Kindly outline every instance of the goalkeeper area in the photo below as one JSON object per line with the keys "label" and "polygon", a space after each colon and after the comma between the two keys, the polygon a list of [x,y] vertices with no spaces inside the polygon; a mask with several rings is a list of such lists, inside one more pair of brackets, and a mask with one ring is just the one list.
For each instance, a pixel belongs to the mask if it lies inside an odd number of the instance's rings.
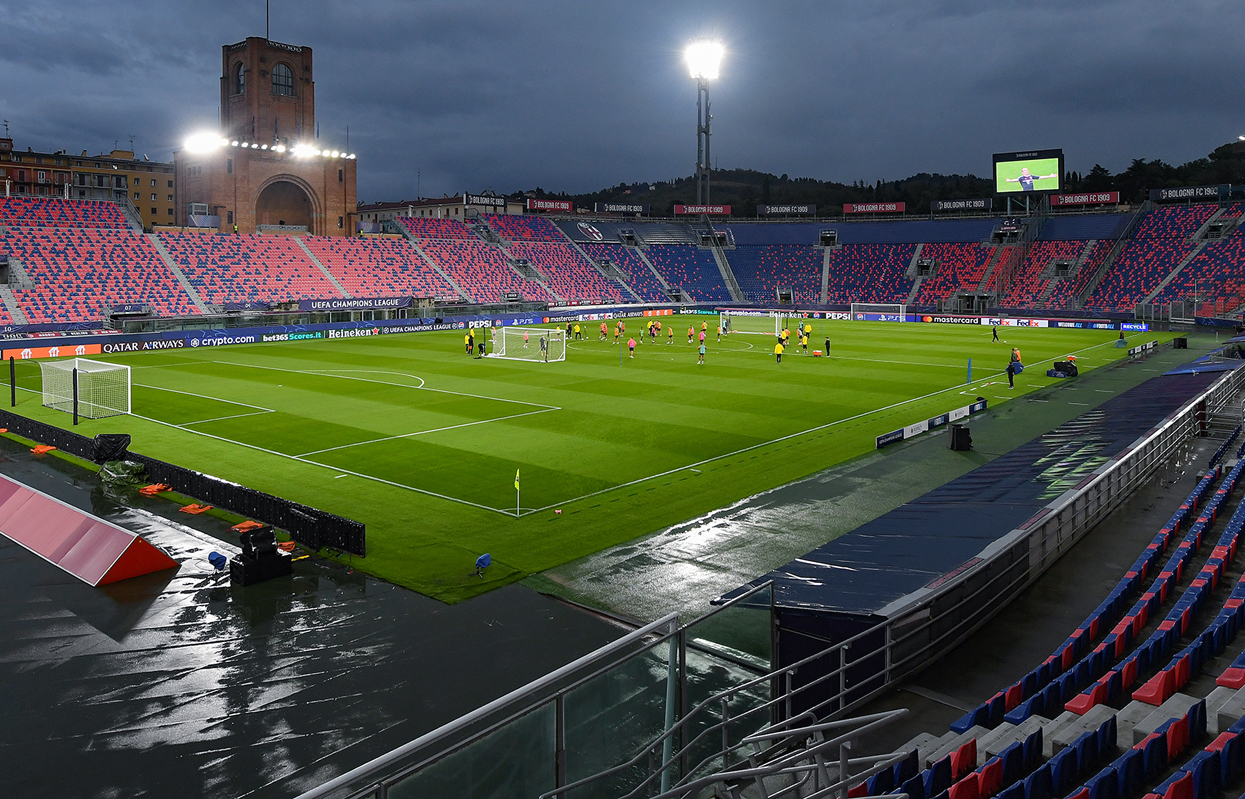
{"label": "goalkeeper area", "polygon": [[[586,339],[567,341],[548,327],[504,328],[505,357],[467,357],[460,331],[141,352],[101,356],[100,362],[127,367],[131,376],[131,414],[83,419],[76,433],[129,433],[132,450],[367,523],[368,558],[352,560],[353,567],[446,601],[456,601],[691,518],[875,450],[875,436],[986,397],[993,406],[1056,382],[1044,375],[1050,361],[1072,354],[1083,372],[1124,357],[1112,330],[1007,328],[1004,343],[991,343],[990,327],[811,320],[813,341],[833,340],[833,357],[789,354],[776,364],[771,341],[754,336],[714,336],[714,314],[628,318],[622,342],[601,341],[589,321]],[[63,381],[66,361],[18,363],[18,413],[68,429],[69,415],[43,404],[48,378]],[[532,362],[542,336],[563,346],[565,360],[554,367]],[[1011,347],[1020,347],[1027,368],[1010,391],[1004,371]],[[708,328],[704,365],[684,333]],[[486,551],[493,559],[484,580],[472,575],[475,558]],[[647,335],[648,321],[674,326],[675,338]],[[1131,343],[1170,338],[1171,334],[1138,333]],[[633,359],[622,351],[631,336],[639,342]],[[967,359],[973,361],[973,383],[965,385]],[[86,368],[92,379],[108,375]]]}

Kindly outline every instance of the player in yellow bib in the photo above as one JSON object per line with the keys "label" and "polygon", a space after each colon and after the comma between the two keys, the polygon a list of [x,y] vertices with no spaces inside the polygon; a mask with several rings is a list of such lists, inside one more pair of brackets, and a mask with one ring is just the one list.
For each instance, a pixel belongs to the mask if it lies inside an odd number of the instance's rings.
{"label": "player in yellow bib", "polygon": [[774,353],[776,356],[776,361],[779,365],[781,362],[781,358],[785,348],[781,341],[775,344]]}

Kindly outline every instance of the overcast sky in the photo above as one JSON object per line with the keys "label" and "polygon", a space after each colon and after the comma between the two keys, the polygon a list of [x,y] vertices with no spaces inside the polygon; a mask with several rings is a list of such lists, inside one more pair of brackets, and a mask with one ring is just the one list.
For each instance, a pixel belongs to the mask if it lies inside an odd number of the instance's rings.
{"label": "overcast sky", "polygon": [[[1117,172],[1138,156],[1181,164],[1245,133],[1245,89],[1241,84],[1245,3],[1204,0],[1077,0],[738,2],[444,2],[271,0],[271,39],[314,48],[317,114],[323,147],[345,148],[358,154],[361,201],[406,199],[420,195],[533,188],[575,192],[691,174],[695,160],[695,87],[680,58],[683,46],[698,35],[720,36],[728,50],[721,77],[711,88],[714,116],[713,154],[716,164],[843,181],[901,178],[920,171],[989,174],[991,152],[1063,146],[1069,170],[1087,171],[1096,161]],[[264,2],[40,2],[0,0],[5,43],[0,108],[18,148],[96,152],[119,146],[166,161],[188,133],[216,126],[222,45],[264,33]]]}

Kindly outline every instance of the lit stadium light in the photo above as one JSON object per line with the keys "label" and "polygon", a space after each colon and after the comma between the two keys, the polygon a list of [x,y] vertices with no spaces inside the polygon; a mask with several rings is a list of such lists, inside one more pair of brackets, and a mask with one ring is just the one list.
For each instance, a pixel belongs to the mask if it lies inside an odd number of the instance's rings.
{"label": "lit stadium light", "polygon": [[259,149],[260,145],[257,143],[252,143],[251,146],[252,149]]}
{"label": "lit stadium light", "polygon": [[275,145],[273,149],[277,152],[282,153],[286,152],[286,148],[283,144]]}
{"label": "lit stadium light", "polygon": [[1238,140],[1245,141],[1245,135],[1239,135],[1238,138]]}
{"label": "lit stadium light", "polygon": [[689,69],[691,77],[698,80],[716,80],[719,76],[719,67],[724,54],[724,46],[720,41],[708,39],[699,39],[690,43],[685,50],[685,59]]}
{"label": "lit stadium light", "polygon": [[239,147],[239,143],[236,139],[231,142],[231,146],[235,147]]}
{"label": "lit stadium light", "polygon": [[204,153],[212,151],[222,144],[219,134],[203,132],[191,135],[184,141],[184,146],[187,151],[195,153]]}
{"label": "lit stadium light", "polygon": [[247,148],[249,147],[249,143],[245,141],[243,141],[240,146],[243,148]]}
{"label": "lit stadium light", "polygon": [[267,144],[263,144],[260,148],[262,150],[266,150],[268,149],[268,145]]}
{"label": "lit stadium light", "polygon": [[219,143],[221,147],[229,146],[230,142],[229,138],[221,138]]}
{"label": "lit stadium light", "polygon": [[352,160],[356,159],[356,155],[352,153],[347,157]]}
{"label": "lit stadium light", "polygon": [[331,156],[335,158],[339,157],[340,153],[336,150],[331,151]]}
{"label": "lit stadium light", "polygon": [[308,157],[317,154],[317,151],[309,145],[305,144],[296,144],[292,150],[292,154],[297,157]]}

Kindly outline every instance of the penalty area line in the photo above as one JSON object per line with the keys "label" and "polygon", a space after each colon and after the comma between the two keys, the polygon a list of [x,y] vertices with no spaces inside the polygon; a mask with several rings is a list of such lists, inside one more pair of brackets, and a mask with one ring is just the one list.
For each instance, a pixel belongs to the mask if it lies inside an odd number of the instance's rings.
{"label": "penalty area line", "polygon": [[262,447],[207,433],[156,419],[135,414],[130,416],[164,426],[271,455],[336,472],[338,476],[349,475],[398,488],[488,511],[512,518],[514,513],[508,510],[503,510],[388,480],[378,477],[272,450]]}
{"label": "penalty area line", "polygon": [[454,425],[385,437],[343,445],[302,453],[298,457],[302,457],[376,443],[414,437],[431,433],[440,432],[513,419],[558,410],[562,408],[547,408],[507,416],[481,420]]}

